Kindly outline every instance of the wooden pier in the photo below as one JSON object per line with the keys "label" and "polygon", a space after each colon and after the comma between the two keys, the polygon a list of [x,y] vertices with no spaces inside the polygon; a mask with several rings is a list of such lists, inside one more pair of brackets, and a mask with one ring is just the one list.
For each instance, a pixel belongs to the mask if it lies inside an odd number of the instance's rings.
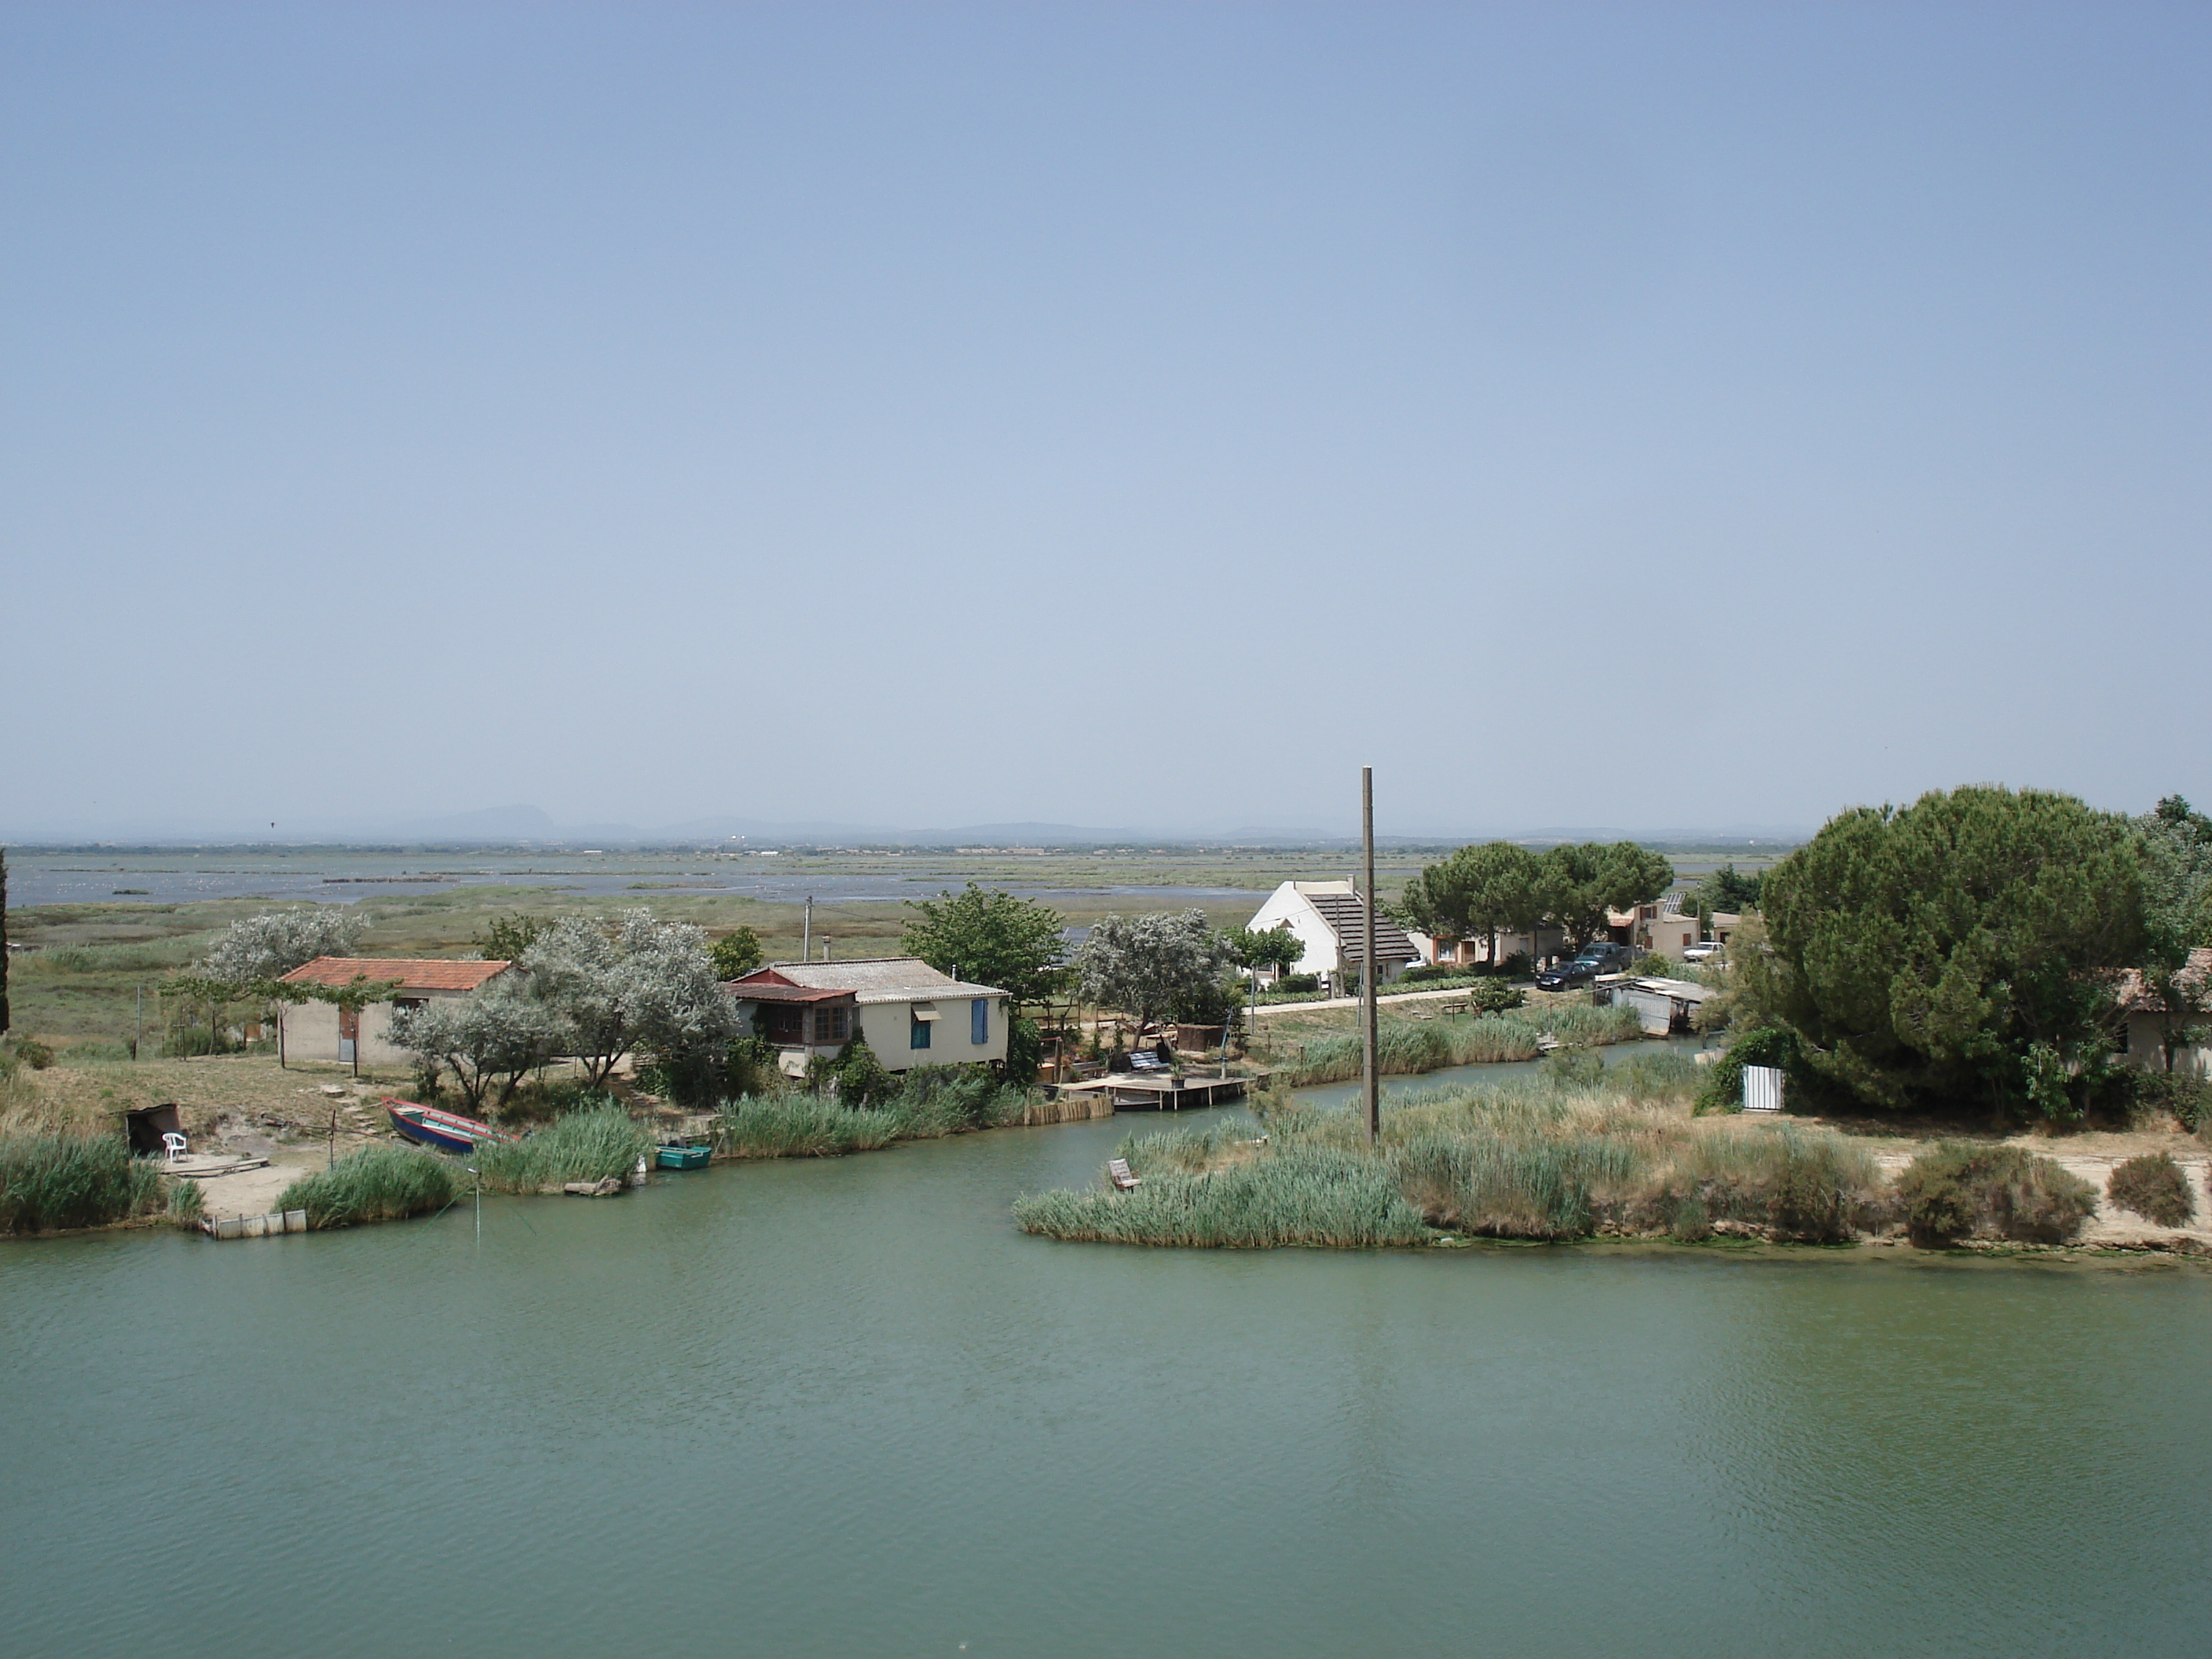
{"label": "wooden pier", "polygon": [[1113,1073],[1094,1079],[1058,1086],[1056,1097],[1109,1100],[1113,1110],[1165,1110],[1200,1109],[1244,1100],[1249,1085],[1264,1079],[1264,1073],[1257,1077],[1208,1077],[1133,1073]]}

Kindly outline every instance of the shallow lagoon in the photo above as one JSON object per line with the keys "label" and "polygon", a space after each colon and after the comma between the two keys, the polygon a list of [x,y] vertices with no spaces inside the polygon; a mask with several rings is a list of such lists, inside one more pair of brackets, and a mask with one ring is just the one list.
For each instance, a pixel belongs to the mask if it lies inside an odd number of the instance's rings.
{"label": "shallow lagoon", "polygon": [[0,1248],[0,1590],[11,1656],[466,1653],[472,1655],[1267,1655],[2199,1654],[2212,1620],[2211,1275],[2193,1268],[1940,1261],[1904,1254],[1509,1248],[1375,1255],[1166,1253],[1056,1244],[1015,1234],[1006,1206],[1018,1190],[1094,1178],[1130,1119],[919,1145],[843,1161],[720,1168],[609,1202],[489,1201],[479,1246],[465,1206],[432,1223],[224,1244],[161,1233]]}

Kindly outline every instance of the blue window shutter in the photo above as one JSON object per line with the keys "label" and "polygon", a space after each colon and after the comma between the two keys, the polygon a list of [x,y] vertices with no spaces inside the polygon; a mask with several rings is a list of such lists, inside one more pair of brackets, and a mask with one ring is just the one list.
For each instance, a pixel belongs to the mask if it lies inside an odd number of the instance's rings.
{"label": "blue window shutter", "polygon": [[931,1023],[912,1018],[910,1013],[910,1049],[926,1049],[931,1047]]}
{"label": "blue window shutter", "polygon": [[971,1001],[971,1042],[975,1045],[985,1045],[989,1040],[989,1004],[988,999],[979,998]]}

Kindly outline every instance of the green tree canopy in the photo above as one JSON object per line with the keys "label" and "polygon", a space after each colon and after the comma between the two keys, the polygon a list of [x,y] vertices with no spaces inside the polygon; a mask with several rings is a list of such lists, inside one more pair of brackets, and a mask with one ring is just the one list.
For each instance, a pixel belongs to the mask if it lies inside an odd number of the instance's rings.
{"label": "green tree canopy", "polygon": [[725,981],[736,979],[758,968],[764,959],[764,950],[756,930],[741,925],[712,943],[708,951],[717,979]]}
{"label": "green tree canopy", "polygon": [[1238,965],[1249,969],[1270,968],[1286,972],[1302,958],[1306,946],[1285,922],[1274,927],[1256,932],[1248,928],[1231,929],[1224,934],[1232,960]]}
{"label": "green tree canopy", "polygon": [[1425,933],[1458,938],[1487,933],[1491,961],[1496,961],[1498,931],[1531,929],[1544,918],[1547,896],[1541,861],[1524,848],[1512,842],[1493,842],[1462,847],[1443,861],[1425,867],[1407,885],[1394,909],[1400,917]]}
{"label": "green tree canopy", "polygon": [[2190,967],[2192,951],[2212,943],[2212,822],[2178,794],[2160,800],[2154,811],[2136,820],[2143,864],[2146,934],[2140,972],[2156,1013],[2165,1068],[2171,1073],[2181,1048],[2199,1042],[2212,1030],[2212,975]]}
{"label": "green tree canopy", "polygon": [[1540,856],[1539,878],[1543,914],[1579,946],[1607,933],[1608,911],[1626,910],[1657,897],[1673,883],[1674,872],[1668,860],[1632,841],[1610,843],[1587,842],[1552,847]]}
{"label": "green tree canopy", "polygon": [[2074,1115],[2110,1042],[2114,971],[2136,962],[2144,941],[2142,863],[2130,824],[2065,794],[1976,786],[1927,794],[1909,808],[1856,808],[1830,821],[1810,842],[1767,872],[1763,896],[1768,949],[1741,964],[1747,994],[1764,1015],[1794,1031],[1804,1065],[1869,1104],[1893,1110],[1973,1103],[2032,1109],[2056,1120]]}
{"label": "green tree canopy", "polygon": [[1049,907],[999,890],[981,888],[971,880],[959,895],[943,890],[935,899],[907,902],[917,914],[907,921],[902,934],[902,949],[942,972],[1006,991],[1014,1009],[1045,1001],[1064,987],[1066,976],[1060,966],[1065,951],[1063,917]]}
{"label": "green tree canopy", "polygon": [[1738,914],[1759,908],[1765,873],[1741,874],[1730,861],[1709,872],[1692,890],[1692,902],[1698,916],[1706,918],[1716,913]]}

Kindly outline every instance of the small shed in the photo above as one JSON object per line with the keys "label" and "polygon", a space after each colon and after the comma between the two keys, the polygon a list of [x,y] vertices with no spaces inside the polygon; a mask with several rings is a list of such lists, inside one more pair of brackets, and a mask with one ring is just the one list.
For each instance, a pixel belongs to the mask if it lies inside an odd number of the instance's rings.
{"label": "small shed", "polygon": [[1656,1036],[1690,1030],[1697,1007],[1712,993],[1709,988],[1694,981],[1652,976],[1604,975],[1594,982],[1592,994],[1595,1006],[1629,1006],[1637,1009],[1645,1032]]}

